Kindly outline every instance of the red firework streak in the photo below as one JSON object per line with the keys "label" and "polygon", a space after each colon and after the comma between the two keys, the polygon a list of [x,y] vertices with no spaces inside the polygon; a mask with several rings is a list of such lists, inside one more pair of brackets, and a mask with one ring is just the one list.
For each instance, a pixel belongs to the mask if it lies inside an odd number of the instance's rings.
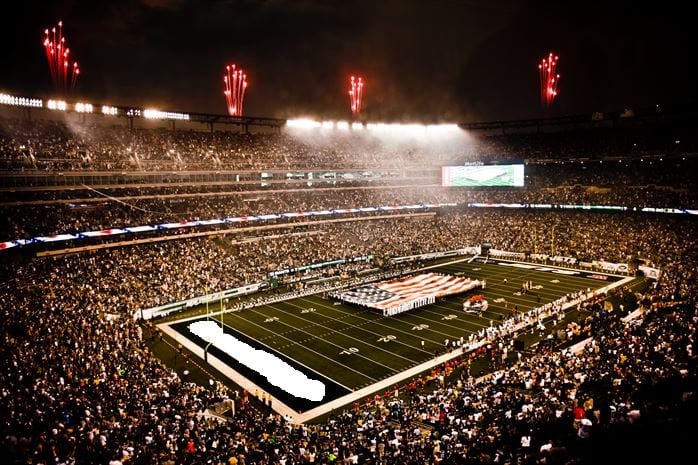
{"label": "red firework streak", "polygon": [[364,82],[362,77],[355,78],[355,76],[350,76],[350,86],[349,90],[350,104],[351,111],[353,116],[357,116],[360,114],[361,110]]}
{"label": "red firework streak", "polygon": [[44,32],[45,34],[43,42],[48,63],[51,77],[54,87],[57,92],[66,93],[74,90],[80,71],[78,62],[74,61],[71,67],[70,56],[70,50],[67,45],[66,38],[63,34],[62,27],[64,26],[60,20],[57,25],[50,30],[47,28]]}
{"label": "red firework streak", "polygon": [[226,65],[226,71],[224,77],[224,94],[229,115],[234,116],[241,116],[243,111],[243,103],[245,91],[247,87],[247,76],[240,67],[236,69],[236,65]]}
{"label": "red firework streak", "polygon": [[560,76],[556,71],[559,57],[551,52],[548,56],[542,59],[538,66],[540,79],[540,87],[541,103],[545,106],[551,105],[558,93],[557,89]]}

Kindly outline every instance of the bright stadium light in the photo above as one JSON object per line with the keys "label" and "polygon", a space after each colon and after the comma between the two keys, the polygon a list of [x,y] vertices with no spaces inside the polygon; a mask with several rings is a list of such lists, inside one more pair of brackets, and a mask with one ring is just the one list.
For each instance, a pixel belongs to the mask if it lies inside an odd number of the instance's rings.
{"label": "bright stadium light", "polygon": [[189,115],[185,113],[163,111],[155,109],[144,109],[143,112],[143,117],[149,119],[160,119],[183,120],[189,120]]}
{"label": "bright stadium light", "polygon": [[432,125],[427,125],[426,130],[431,133],[436,134],[459,132],[461,131],[460,127],[456,124],[434,124]]}
{"label": "bright stadium light", "polygon": [[18,97],[3,93],[0,93],[0,104],[13,106],[30,107],[43,108],[43,101],[40,99],[34,98]]}
{"label": "bright stadium light", "polygon": [[53,110],[66,111],[67,107],[67,103],[65,101],[59,100],[49,100],[47,103],[47,108],[51,110]]}
{"label": "bright stadium light", "polygon": [[308,129],[317,128],[321,127],[321,123],[310,119],[306,119],[300,118],[302,119],[291,119],[286,121],[286,126],[290,128]]}
{"label": "bright stadium light", "polygon": [[322,121],[317,121],[310,119],[291,119],[286,121],[286,126],[290,128],[295,128],[310,129],[314,128],[346,130],[350,129],[355,130],[367,130],[379,134],[396,137],[439,137],[452,135],[464,132],[457,124],[434,124],[428,125],[416,123],[405,124],[397,123],[368,123],[326,120]]}
{"label": "bright stadium light", "polygon": [[79,113],[91,113],[93,112],[93,108],[92,104],[79,102],[75,104],[75,111]]}
{"label": "bright stadium light", "polygon": [[115,107],[106,105],[102,105],[102,112],[104,115],[115,116],[118,114],[118,109]]}

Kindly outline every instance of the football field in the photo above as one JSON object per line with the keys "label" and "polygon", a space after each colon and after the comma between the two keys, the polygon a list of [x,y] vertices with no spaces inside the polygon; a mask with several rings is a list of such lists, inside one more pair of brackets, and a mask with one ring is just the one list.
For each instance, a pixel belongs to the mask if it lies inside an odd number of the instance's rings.
{"label": "football field", "polygon": [[[498,325],[511,314],[514,307],[520,312],[525,312],[573,292],[590,289],[595,290],[628,282],[631,278],[586,271],[561,269],[539,265],[490,260],[486,263],[457,261],[441,265],[429,271],[487,281],[485,289],[475,289],[463,294],[442,298],[432,304],[394,316],[387,317],[367,308],[340,302],[319,293],[241,310],[220,312],[218,305],[211,306],[210,314],[159,325],[167,332],[210,363],[220,371],[233,373],[237,383],[244,377],[246,389],[268,392],[275,401],[295,412],[306,412],[329,402],[359,397],[382,381],[395,379],[435,360],[436,356],[446,352],[446,342],[468,340],[470,335],[490,326]],[[259,367],[239,362],[235,351],[227,351],[192,333],[190,324],[207,320],[222,328],[223,332],[257,350],[273,355],[308,377],[325,384],[323,399],[307,399],[292,394],[260,373]],[[483,294],[490,306],[481,314],[463,312],[463,301],[474,294]],[[531,290],[521,293],[523,282],[532,282]]]}

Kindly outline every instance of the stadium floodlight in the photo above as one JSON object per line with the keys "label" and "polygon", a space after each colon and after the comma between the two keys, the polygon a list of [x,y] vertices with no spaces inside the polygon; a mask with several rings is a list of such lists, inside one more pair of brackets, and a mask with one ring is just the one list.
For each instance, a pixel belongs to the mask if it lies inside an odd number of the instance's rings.
{"label": "stadium floodlight", "polygon": [[405,138],[405,137],[416,138],[436,137],[438,138],[455,135],[463,132],[457,124],[434,124],[428,125],[416,123],[405,124],[397,123],[368,123],[364,124],[360,122],[336,121],[329,120],[317,121],[310,119],[289,119],[286,123],[286,127],[293,128],[310,129],[314,128],[346,130],[365,130],[390,137]]}
{"label": "stadium floodlight", "polygon": [[460,127],[456,124],[435,124],[431,125],[427,125],[426,130],[431,134],[442,134],[455,132],[459,132],[461,131]]}
{"label": "stadium floodlight", "polygon": [[3,93],[0,93],[0,104],[14,106],[30,107],[43,108],[43,101],[40,99],[34,98],[18,97]]}
{"label": "stadium floodlight", "polygon": [[189,120],[189,114],[176,112],[163,111],[155,109],[145,109],[142,114],[144,118],[151,119],[159,119],[182,120]]}
{"label": "stadium floodlight", "polygon": [[47,108],[51,110],[67,111],[67,104],[65,101],[59,100],[49,100],[47,103]]}
{"label": "stadium floodlight", "polygon": [[81,113],[91,113],[93,112],[93,108],[92,104],[87,103],[77,102],[74,107],[76,112]]}
{"label": "stadium floodlight", "polygon": [[290,119],[286,121],[286,126],[290,128],[308,129],[317,128],[321,128],[321,123],[317,121],[311,119],[303,118],[298,119]]}
{"label": "stadium floodlight", "polygon": [[118,109],[115,107],[106,105],[102,105],[102,112],[104,115],[115,116],[118,114]]}

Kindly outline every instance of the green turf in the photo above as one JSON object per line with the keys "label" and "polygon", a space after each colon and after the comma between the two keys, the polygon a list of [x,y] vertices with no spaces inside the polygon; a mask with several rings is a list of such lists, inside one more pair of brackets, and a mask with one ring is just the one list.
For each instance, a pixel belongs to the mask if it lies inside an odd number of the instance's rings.
{"label": "green turf", "polygon": [[[319,294],[223,314],[223,323],[253,339],[262,345],[279,352],[351,390],[365,386],[433,358],[435,351],[443,352],[445,340],[467,339],[469,335],[491,325],[498,325],[516,305],[519,311],[524,312],[575,291],[600,288],[612,282],[602,280],[513,267],[492,263],[469,263],[462,262],[440,266],[430,271],[451,274],[459,274],[488,282],[485,290],[477,289],[466,294],[444,298],[433,304],[392,317],[385,317],[367,309],[349,304],[340,304]],[[489,309],[481,316],[463,313],[462,303],[469,295],[483,293],[489,302]],[[522,295],[514,295],[528,279],[543,287]],[[217,319],[222,317],[212,305],[211,317]],[[497,303],[497,299],[506,299],[508,305]]]}

